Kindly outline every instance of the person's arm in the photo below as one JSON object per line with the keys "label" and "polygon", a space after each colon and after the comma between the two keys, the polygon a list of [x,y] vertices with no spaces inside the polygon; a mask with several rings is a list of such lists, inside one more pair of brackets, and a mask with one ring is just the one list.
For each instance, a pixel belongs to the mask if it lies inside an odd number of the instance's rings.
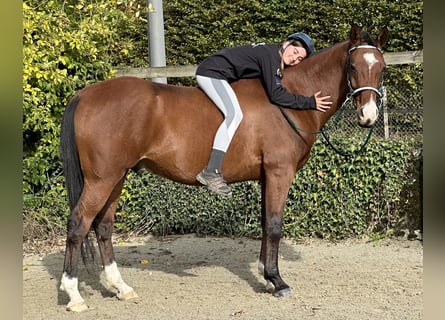
{"label": "person's arm", "polygon": [[263,76],[262,81],[271,102],[277,105],[288,108],[303,110],[316,110],[316,101],[315,96],[308,97],[291,93],[281,85],[281,80],[277,73],[278,68],[279,70],[279,65],[270,60],[271,57],[263,56],[260,62]]}

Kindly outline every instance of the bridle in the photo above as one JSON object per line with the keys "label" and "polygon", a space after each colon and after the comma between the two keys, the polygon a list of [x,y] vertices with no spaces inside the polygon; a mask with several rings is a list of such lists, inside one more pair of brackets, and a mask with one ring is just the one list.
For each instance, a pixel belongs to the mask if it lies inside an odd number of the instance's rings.
{"label": "bridle", "polygon": [[[348,55],[346,65],[346,75],[349,91],[346,95],[346,99],[336,113],[336,116],[333,121],[335,125],[340,118],[346,106],[350,101],[356,108],[355,96],[363,91],[370,90],[376,93],[377,97],[376,105],[378,114],[382,107],[384,99],[385,91],[383,84],[384,73],[382,72],[380,83],[378,89],[370,86],[365,86],[354,89],[350,80],[350,75],[351,65],[350,60],[352,52],[358,49],[374,49],[380,52],[382,51],[378,48],[371,45],[357,45],[359,46],[351,47],[348,51]],[[367,136],[361,147],[359,148],[357,152],[351,153],[340,150],[333,145],[326,133],[331,127],[323,126],[319,131],[312,132],[299,128],[284,110],[284,107],[279,106],[280,111],[291,126],[296,132],[301,132],[309,134],[316,134],[321,133],[328,145],[339,154],[345,157],[351,157],[360,154],[365,148],[371,137],[375,124],[371,126]]]}

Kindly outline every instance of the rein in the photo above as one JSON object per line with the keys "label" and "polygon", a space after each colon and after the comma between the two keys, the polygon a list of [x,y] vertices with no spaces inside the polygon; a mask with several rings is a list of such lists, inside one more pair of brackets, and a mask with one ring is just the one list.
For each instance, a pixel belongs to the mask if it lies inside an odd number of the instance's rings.
{"label": "rein", "polygon": [[[350,48],[348,52],[347,67],[347,82],[349,90],[345,100],[341,106],[336,112],[336,116],[334,119],[334,125],[337,124],[348,102],[350,102],[355,106],[355,101],[353,98],[359,93],[366,90],[374,91],[377,95],[377,106],[379,112],[382,106],[384,93],[383,80],[383,72],[380,85],[378,89],[368,86],[361,87],[356,89],[353,88],[349,78],[350,60],[351,51],[352,52],[357,49],[364,48],[368,48],[375,49],[381,52],[381,50],[374,46],[368,45],[360,45],[355,47]],[[360,148],[355,152],[348,152],[341,150],[335,146],[328,137],[327,132],[331,127],[323,127],[318,131],[308,131],[298,127],[285,111],[283,107],[279,106],[279,109],[292,128],[297,132],[301,132],[309,134],[317,134],[321,133],[327,144],[337,153],[345,157],[353,157],[363,152],[370,139],[374,129],[375,124],[370,127],[366,138]]]}

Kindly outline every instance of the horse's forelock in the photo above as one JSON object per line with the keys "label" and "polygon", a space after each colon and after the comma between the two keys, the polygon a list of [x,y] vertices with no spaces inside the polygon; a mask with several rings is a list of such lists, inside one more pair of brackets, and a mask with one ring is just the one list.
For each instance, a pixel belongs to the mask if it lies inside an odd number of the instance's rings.
{"label": "horse's forelock", "polygon": [[361,36],[362,42],[365,42],[369,45],[376,46],[376,43],[374,39],[370,36],[368,32],[364,31],[361,31]]}

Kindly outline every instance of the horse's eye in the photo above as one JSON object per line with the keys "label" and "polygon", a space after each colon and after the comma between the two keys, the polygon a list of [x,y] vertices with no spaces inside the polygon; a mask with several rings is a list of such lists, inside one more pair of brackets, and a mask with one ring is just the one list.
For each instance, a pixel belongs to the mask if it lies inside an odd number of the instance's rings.
{"label": "horse's eye", "polygon": [[352,72],[356,72],[356,67],[355,69],[354,65],[351,64],[351,70]]}

